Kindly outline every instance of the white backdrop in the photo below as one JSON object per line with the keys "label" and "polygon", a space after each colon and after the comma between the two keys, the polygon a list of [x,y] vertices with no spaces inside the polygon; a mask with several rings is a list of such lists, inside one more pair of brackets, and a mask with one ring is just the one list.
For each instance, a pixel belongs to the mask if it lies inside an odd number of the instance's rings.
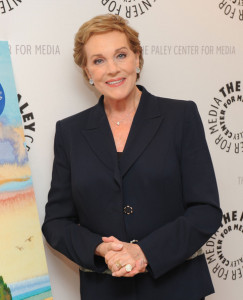
{"label": "white backdrop", "polygon": [[[73,38],[80,25],[95,15],[113,12],[129,18],[130,25],[140,32],[140,39],[143,45],[145,62],[140,81],[152,93],[165,97],[194,100],[197,104],[202,118],[217,177],[222,207],[225,217],[217,235],[212,238],[205,247],[206,254],[215,287],[216,293],[206,299],[213,300],[241,300],[243,291],[243,228],[243,204],[243,103],[241,99],[243,87],[243,74],[241,66],[243,59],[243,2],[239,0],[206,0],[202,2],[176,0],[172,1],[154,0],[119,0],[115,1],[107,0],[60,0],[22,1],[4,0],[0,2],[0,40],[8,40],[11,47],[11,54],[17,89],[21,96],[20,105],[24,105],[23,113],[33,113],[33,118],[24,122],[27,147],[30,147],[29,156],[41,224],[44,218],[44,209],[50,184],[53,155],[53,140],[56,121],[89,107],[97,102],[97,96],[85,82],[79,69],[75,65],[72,58]],[[80,300],[78,271],[77,267],[61,255],[53,251],[46,244],[46,253],[54,299],[62,300],[69,299]],[[223,247],[217,249],[217,244]],[[226,114],[220,113],[223,109]]]}

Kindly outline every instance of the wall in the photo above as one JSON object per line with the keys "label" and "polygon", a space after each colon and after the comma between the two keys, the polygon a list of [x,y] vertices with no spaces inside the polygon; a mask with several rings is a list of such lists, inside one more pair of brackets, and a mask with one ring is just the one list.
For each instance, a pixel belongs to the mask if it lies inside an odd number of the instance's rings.
{"label": "wall", "polygon": [[[53,157],[53,140],[56,121],[89,107],[97,102],[97,96],[84,81],[81,71],[76,67],[72,59],[73,39],[77,30],[82,23],[95,15],[112,12],[128,18],[131,25],[140,32],[140,37],[144,50],[145,64],[140,81],[152,93],[170,98],[191,99],[197,103],[203,122],[217,177],[222,207],[225,215],[220,230],[205,246],[205,250],[216,291],[215,295],[207,298],[211,300],[242,300],[243,242],[242,230],[243,172],[243,103],[241,99],[243,84],[243,75],[240,63],[243,58],[242,22],[243,16],[243,0],[223,0],[196,2],[192,0],[157,1],[153,0],[116,1],[106,0],[91,1],[79,0],[48,0],[37,1],[5,0],[0,2],[0,40],[8,40],[11,46],[11,54],[17,89],[21,105],[26,104],[23,114],[33,112],[33,119],[25,121],[25,132],[41,224],[44,217],[44,209],[51,178],[51,169]],[[47,246],[46,251],[54,299],[79,299],[79,283],[77,267]],[[238,101],[232,102],[232,96],[239,97]],[[222,246],[217,255],[216,245]]]}

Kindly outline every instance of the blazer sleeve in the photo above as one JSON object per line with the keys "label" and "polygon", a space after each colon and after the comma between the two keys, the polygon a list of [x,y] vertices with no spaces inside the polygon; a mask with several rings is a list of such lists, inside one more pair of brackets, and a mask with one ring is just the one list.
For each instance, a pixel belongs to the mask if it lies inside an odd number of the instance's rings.
{"label": "blazer sleeve", "polygon": [[[195,103],[191,101],[187,101],[185,106],[182,137],[180,143],[180,159],[183,200],[185,210],[184,214],[173,221],[159,228],[144,238],[138,243],[143,251],[149,263],[149,270],[154,278],[158,278],[175,267],[184,262],[198,250],[216,231],[221,224],[222,212],[219,206],[219,199],[216,180],[211,159],[206,141],[202,122]],[[165,200],[170,202],[170,199]]]}
{"label": "blazer sleeve", "polygon": [[91,231],[84,227],[79,225],[79,221],[76,209],[74,205],[72,197],[71,176],[70,166],[68,157],[61,131],[61,122],[57,121],[54,145],[54,161],[53,166],[51,187],[48,196],[48,201],[46,205],[46,214],[42,229],[44,235],[48,243],[55,249],[63,254],[74,262],[83,267],[98,272],[102,272],[107,268],[103,258],[94,255],[96,246],[102,242],[101,236]]}

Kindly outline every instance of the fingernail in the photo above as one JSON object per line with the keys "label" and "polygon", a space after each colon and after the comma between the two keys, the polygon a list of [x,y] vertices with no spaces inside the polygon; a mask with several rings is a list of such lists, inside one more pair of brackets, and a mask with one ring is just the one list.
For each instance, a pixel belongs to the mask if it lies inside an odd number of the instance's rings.
{"label": "fingernail", "polygon": [[124,246],[121,244],[116,244],[116,247],[121,248]]}

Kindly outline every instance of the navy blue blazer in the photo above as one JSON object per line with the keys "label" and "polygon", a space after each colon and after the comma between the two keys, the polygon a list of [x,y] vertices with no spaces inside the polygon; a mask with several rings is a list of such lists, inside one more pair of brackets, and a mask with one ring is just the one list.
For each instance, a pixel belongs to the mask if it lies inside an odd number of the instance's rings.
{"label": "navy blue blazer", "polygon": [[[222,214],[219,204],[218,191],[214,172],[206,141],[202,123],[195,102],[161,98],[151,95],[145,88],[138,86],[142,94],[123,153],[118,164],[114,139],[104,109],[102,96],[97,105],[73,116],[57,122],[54,149],[55,154],[51,186],[46,207],[46,216],[42,229],[48,243],[77,264],[94,272],[81,272],[81,300],[94,300],[99,299],[112,300],[116,299],[127,300],[134,299],[145,300],[149,299],[176,300],[197,300],[214,292],[210,276],[204,255],[188,260],[209,238],[220,226]],[[94,255],[95,247],[102,242],[101,237],[112,235],[123,241],[137,240],[149,263],[148,272],[131,278],[116,278],[103,273],[107,268],[103,258]],[[131,206],[133,213],[127,214],[124,206]]]}

